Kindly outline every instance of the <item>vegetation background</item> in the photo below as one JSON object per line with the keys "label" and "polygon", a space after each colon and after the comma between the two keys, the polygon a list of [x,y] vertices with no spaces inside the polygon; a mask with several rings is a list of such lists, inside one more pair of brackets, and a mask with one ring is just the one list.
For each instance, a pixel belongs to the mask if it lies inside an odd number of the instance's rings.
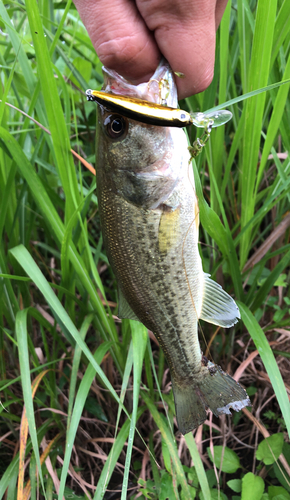
{"label": "vegetation background", "polygon": [[[0,98],[0,351],[0,499],[72,498],[107,499],[145,498],[154,499],[290,499],[289,325],[290,197],[290,107],[289,95],[290,63],[290,0],[234,0],[229,3],[218,32],[215,77],[208,90],[180,104],[191,111],[204,111],[230,101],[226,106],[233,114],[232,122],[212,132],[211,138],[194,165],[201,219],[200,247],[204,268],[238,300],[243,320],[229,331],[202,324],[203,350],[246,387],[253,406],[230,417],[214,418],[209,414],[205,424],[183,438],[177,430],[168,369],[163,354],[155,340],[140,323],[116,318],[116,285],[102,245],[94,176],[83,164],[83,159],[94,166],[95,103],[86,102],[85,89],[102,87],[101,66],[72,1],[34,0],[0,2]],[[251,98],[252,92],[268,86],[268,90]],[[196,128],[190,131],[191,140],[195,140]]]}

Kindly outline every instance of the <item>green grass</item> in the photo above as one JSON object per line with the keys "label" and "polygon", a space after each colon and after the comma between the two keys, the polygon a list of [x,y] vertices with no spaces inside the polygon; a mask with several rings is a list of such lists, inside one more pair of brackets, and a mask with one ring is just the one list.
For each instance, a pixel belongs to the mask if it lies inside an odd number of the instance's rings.
{"label": "green grass", "polygon": [[[289,83],[276,84],[290,79],[290,4],[288,0],[250,2],[239,0],[229,3],[217,36],[215,79],[206,91],[183,101],[180,105],[192,111],[205,111],[228,103],[234,119],[225,126],[213,131],[210,140],[193,165],[201,217],[200,246],[204,269],[212,274],[239,302],[242,319],[232,332],[216,331],[213,325],[202,325],[206,343],[215,335],[210,351],[216,362],[233,373],[254,350],[259,351],[243,372],[241,382],[251,394],[253,420],[244,412],[225,418],[208,420],[204,427],[182,439],[174,424],[174,406],[164,355],[143,326],[133,321],[116,319],[116,284],[102,245],[94,176],[73,158],[71,148],[94,165],[95,104],[86,101],[84,90],[101,87],[101,65],[73,4],[26,0],[25,5],[15,2],[0,3],[0,69],[1,73],[0,134],[0,451],[0,499],[45,498],[109,498],[109,490],[119,490],[118,497],[124,500],[142,492],[141,498],[219,498],[244,498],[257,500],[261,490],[265,500],[277,494],[289,495],[290,427],[289,398],[289,297],[290,255],[289,227],[284,225],[273,245],[264,252],[262,246],[288,214],[290,197],[290,160],[285,154],[290,148],[290,114]],[[256,457],[256,448],[267,432],[277,437],[275,458],[266,462]],[[240,465],[234,473],[215,460],[218,486],[208,448],[218,453],[220,447]],[[278,438],[282,431],[285,443],[282,449]],[[255,260],[253,267],[246,266],[250,258]],[[189,134],[193,142],[196,132],[194,128]],[[282,450],[285,458],[276,460]],[[254,92],[269,86],[266,92]]]}

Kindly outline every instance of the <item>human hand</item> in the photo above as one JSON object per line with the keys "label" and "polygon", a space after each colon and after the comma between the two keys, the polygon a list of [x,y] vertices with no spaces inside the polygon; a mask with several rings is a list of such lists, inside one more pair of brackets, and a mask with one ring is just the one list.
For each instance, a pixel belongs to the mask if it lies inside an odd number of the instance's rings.
{"label": "human hand", "polygon": [[176,78],[179,99],[183,98],[202,91],[210,84],[213,76],[215,52],[215,34],[228,0],[74,0],[75,4],[100,59],[104,65],[116,71],[133,83],[137,84],[149,80],[158,65],[162,54],[168,61],[173,71],[185,74],[184,78]]}

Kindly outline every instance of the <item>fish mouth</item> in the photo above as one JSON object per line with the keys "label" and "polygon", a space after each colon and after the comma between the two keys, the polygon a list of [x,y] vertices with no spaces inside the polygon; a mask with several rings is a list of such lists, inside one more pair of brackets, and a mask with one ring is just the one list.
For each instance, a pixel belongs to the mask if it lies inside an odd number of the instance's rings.
{"label": "fish mouth", "polygon": [[174,78],[174,75],[167,61],[163,58],[160,62],[156,70],[148,82],[145,82],[135,86],[115,71],[105,67],[102,68],[104,77],[104,84],[102,90],[108,93],[123,96],[137,98],[157,104],[162,104],[176,109],[178,103],[177,90]]}

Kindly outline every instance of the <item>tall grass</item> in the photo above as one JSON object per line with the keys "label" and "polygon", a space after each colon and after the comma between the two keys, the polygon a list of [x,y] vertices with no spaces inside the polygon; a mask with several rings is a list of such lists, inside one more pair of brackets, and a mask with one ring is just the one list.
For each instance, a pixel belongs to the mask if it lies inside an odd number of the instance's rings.
{"label": "tall grass", "polygon": [[[276,485],[279,475],[265,466],[260,474],[254,451],[263,434],[290,430],[289,402],[284,381],[289,370],[287,344],[289,336],[289,239],[290,161],[286,153],[290,148],[290,115],[289,84],[270,86],[290,79],[290,4],[288,0],[251,1],[239,0],[229,3],[218,33],[215,76],[211,86],[204,92],[180,103],[193,111],[206,110],[268,85],[270,90],[231,105],[233,120],[224,127],[213,131],[209,143],[193,165],[201,217],[201,253],[205,271],[210,272],[239,302],[242,320],[233,332],[219,332],[210,325],[203,325],[204,335],[216,361],[233,373],[241,364],[242,381],[253,397],[252,418],[241,412],[229,420],[207,420],[206,425],[182,439],[174,424],[174,407],[164,355],[142,325],[128,320],[119,321],[116,317],[116,284],[102,246],[94,176],[73,158],[71,149],[94,165],[95,104],[86,101],[84,91],[88,88],[100,88],[102,80],[100,63],[73,4],[26,0],[25,4],[13,2],[0,3],[0,68],[1,74],[0,133],[0,338],[0,499],[30,498],[109,498],[108,490],[117,489],[122,500],[136,494],[138,477],[141,498],[210,498],[210,494],[230,495],[226,483],[230,477],[223,466],[219,466],[221,477],[218,485],[203,442],[237,449],[245,473],[254,472]],[[279,482],[290,492],[287,464],[282,456],[284,479]]]}

